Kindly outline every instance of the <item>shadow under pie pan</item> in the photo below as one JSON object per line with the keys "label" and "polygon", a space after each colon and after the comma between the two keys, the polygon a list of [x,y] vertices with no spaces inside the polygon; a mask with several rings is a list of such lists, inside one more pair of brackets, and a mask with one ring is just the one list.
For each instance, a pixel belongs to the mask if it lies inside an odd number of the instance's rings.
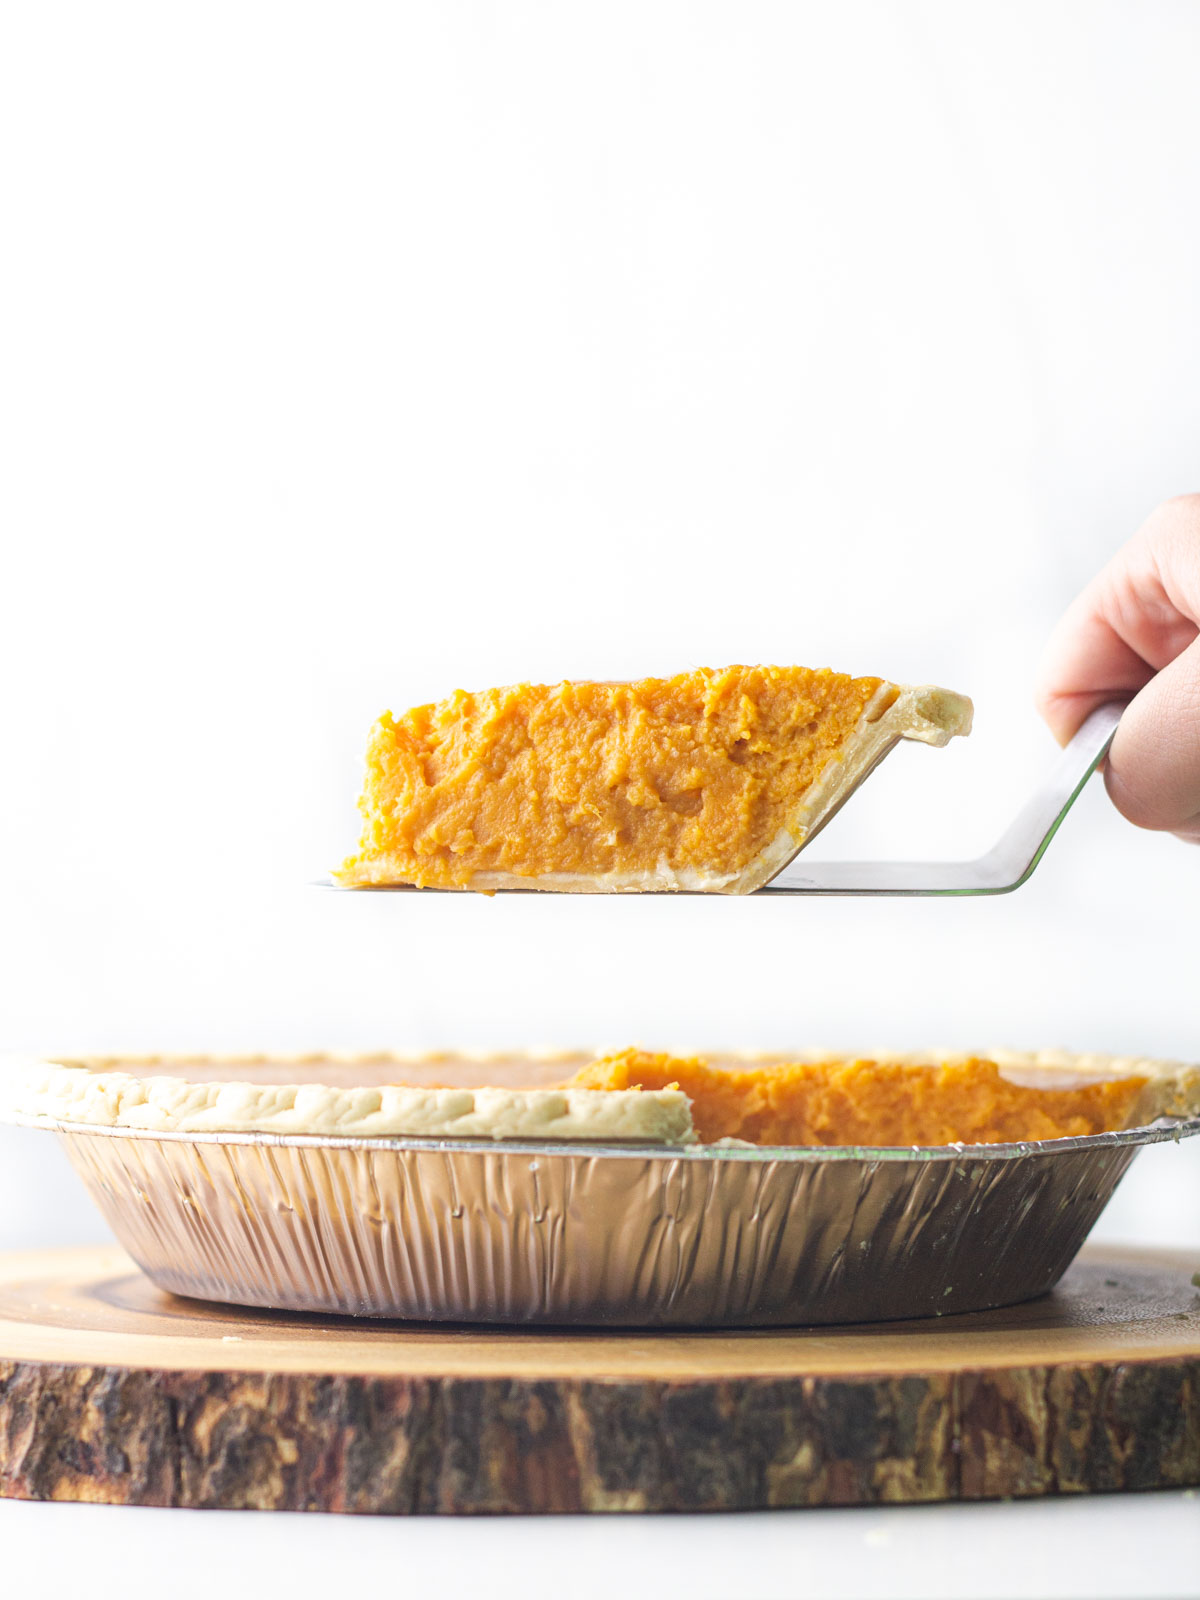
{"label": "shadow under pie pan", "polygon": [[1200,1117],[1114,1132],[1034,1143],[918,1148],[735,1148],[221,1133],[186,1134],[55,1124],[69,1157],[122,1244],[159,1287],[186,1296],[296,1312],[434,1321],[646,1327],[810,1325],[916,1318],[1016,1304],[1051,1289],[1071,1262],[1140,1146],[1200,1133]]}

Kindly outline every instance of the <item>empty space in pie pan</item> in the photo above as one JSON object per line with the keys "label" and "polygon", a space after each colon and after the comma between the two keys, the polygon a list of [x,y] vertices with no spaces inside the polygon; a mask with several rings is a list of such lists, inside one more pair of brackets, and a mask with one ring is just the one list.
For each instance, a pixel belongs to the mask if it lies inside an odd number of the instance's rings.
{"label": "empty space in pie pan", "polygon": [[122,1244],[159,1287],[186,1296],[287,1311],[432,1321],[652,1327],[806,1325],[916,1318],[1013,1304],[1051,1290],[1074,1257],[1140,1146],[1200,1133],[1200,1118],[1119,1132],[1025,1144],[915,1149],[666,1147],[238,1134],[178,1134],[58,1125],[67,1154]]}

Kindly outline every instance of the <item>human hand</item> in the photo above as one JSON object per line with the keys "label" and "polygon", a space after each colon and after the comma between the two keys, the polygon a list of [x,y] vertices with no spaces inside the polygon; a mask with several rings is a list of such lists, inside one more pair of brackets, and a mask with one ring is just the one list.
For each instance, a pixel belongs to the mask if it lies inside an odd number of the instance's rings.
{"label": "human hand", "polygon": [[1052,635],[1041,663],[1037,701],[1039,710],[1060,742],[1065,742],[1093,709],[1108,701],[1132,697],[1117,730],[1105,768],[1107,792],[1124,816],[1141,827],[1172,832],[1200,844],[1200,494],[1180,497],[1162,504],[1066,611]]}

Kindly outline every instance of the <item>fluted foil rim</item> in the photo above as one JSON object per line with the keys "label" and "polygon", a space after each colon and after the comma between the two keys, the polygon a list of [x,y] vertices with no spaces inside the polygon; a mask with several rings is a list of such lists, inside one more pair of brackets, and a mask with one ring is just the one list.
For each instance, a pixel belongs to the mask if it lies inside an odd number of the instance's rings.
{"label": "fluted foil rim", "polygon": [[608,1158],[644,1160],[648,1157],[701,1163],[710,1162],[817,1164],[827,1162],[952,1161],[969,1156],[972,1161],[1006,1161],[1078,1151],[1100,1150],[1181,1140],[1200,1133],[1200,1115],[1186,1118],[1160,1118],[1147,1125],[1095,1134],[1016,1142],[925,1146],[764,1146],[708,1144],[667,1144],[651,1141],[598,1142],[401,1136],[334,1135],[221,1130],[194,1132],[93,1124],[11,1112],[3,1120],[11,1125],[30,1127],[61,1134],[210,1146],[228,1145],[359,1151],[496,1153],[527,1157],[562,1156],[591,1160]]}

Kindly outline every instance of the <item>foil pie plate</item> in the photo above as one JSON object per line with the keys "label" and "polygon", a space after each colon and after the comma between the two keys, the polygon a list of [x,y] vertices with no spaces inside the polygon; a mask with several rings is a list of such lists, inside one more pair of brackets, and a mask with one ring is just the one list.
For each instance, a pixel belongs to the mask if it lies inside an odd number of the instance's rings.
{"label": "foil pie plate", "polygon": [[75,1168],[124,1247],[159,1287],[180,1295],[294,1312],[432,1321],[649,1327],[810,1325],[916,1318],[1006,1306],[1051,1290],[1070,1263],[1141,1146],[1200,1133],[1200,1117],[1099,1135],[1017,1144],[898,1148],[719,1148],[213,1133],[189,1135],[53,1123]]}

